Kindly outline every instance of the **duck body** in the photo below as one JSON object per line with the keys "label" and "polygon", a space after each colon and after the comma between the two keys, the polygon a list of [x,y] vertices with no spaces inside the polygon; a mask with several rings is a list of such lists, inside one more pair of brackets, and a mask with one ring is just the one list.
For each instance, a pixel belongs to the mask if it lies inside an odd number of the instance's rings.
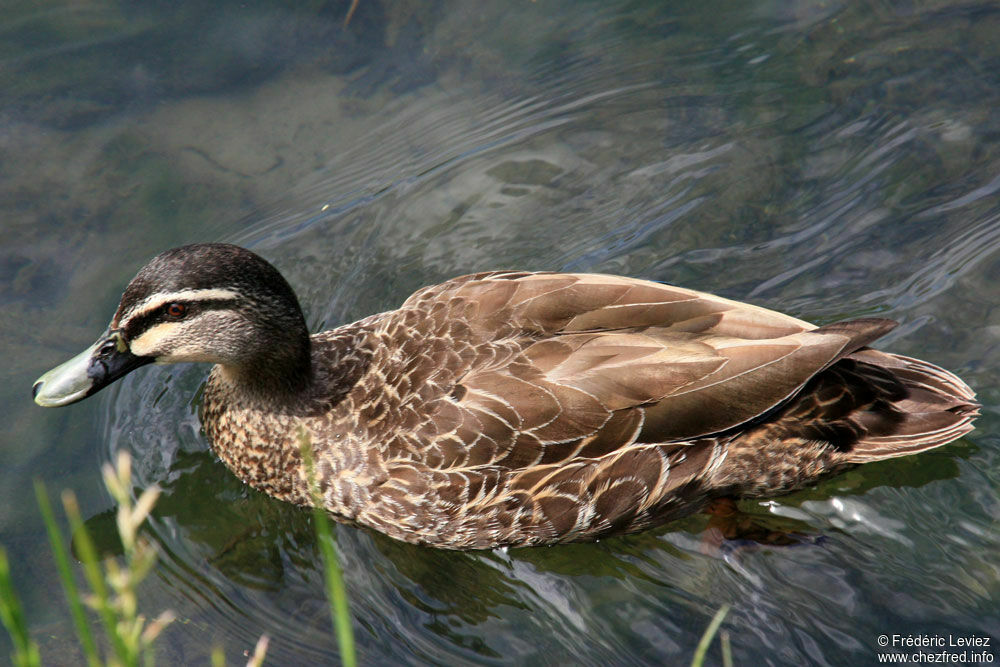
{"label": "duck body", "polygon": [[[637,531],[696,511],[715,496],[776,496],[856,464],[924,451],[951,441],[970,431],[978,408],[972,392],[957,376],[926,362],[870,349],[866,346],[896,325],[887,319],[861,319],[818,327],[774,311],[664,284],[608,275],[498,272],[465,276],[417,291],[400,308],[309,337],[295,295],[274,268],[248,250],[222,244],[204,244],[171,250],[152,261],[129,286],[107,334],[83,355],[36,383],[36,401],[52,406],[77,400],[145,361],[214,361],[205,389],[201,419],[214,451],[240,479],[271,496],[300,505],[312,505],[300,450],[303,432],[312,448],[322,503],[332,513],[409,542],[456,549],[553,544]],[[85,360],[90,384],[78,377]]]}

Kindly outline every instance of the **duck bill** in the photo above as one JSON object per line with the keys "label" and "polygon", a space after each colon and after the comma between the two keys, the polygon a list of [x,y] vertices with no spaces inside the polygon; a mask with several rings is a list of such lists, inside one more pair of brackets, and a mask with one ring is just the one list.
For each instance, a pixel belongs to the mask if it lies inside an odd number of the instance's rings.
{"label": "duck bill", "polygon": [[44,407],[56,407],[72,404],[93,394],[136,368],[155,361],[151,358],[133,355],[119,333],[109,329],[91,346],[76,356],[41,376],[32,387],[35,403]]}

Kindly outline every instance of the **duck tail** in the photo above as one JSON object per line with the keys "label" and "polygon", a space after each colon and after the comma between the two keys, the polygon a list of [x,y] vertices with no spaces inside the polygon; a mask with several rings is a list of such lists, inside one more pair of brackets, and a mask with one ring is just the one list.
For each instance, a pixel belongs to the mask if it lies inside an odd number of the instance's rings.
{"label": "duck tail", "polygon": [[[913,454],[945,445],[973,430],[973,421],[979,414],[979,405],[971,388],[955,375],[939,367],[924,361],[903,356],[864,348],[846,357],[862,365],[875,366],[902,386],[903,391],[894,391],[890,399],[892,417],[887,425],[884,412],[879,425],[865,429],[866,433],[856,441],[843,454],[843,460],[848,463],[864,463]],[[854,420],[865,421],[864,412],[854,415]],[[878,375],[873,373],[868,376],[872,379]]]}

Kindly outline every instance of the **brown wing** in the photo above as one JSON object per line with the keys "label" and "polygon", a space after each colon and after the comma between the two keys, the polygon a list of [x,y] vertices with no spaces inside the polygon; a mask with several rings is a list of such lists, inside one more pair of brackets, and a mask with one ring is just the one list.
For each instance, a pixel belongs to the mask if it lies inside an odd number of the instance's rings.
{"label": "brown wing", "polygon": [[669,327],[678,331],[707,331],[749,339],[767,339],[814,329],[815,325],[777,312],[704,293],[659,283],[610,275],[507,272],[493,272],[465,276],[415,292],[400,309],[447,310],[453,318],[460,309],[462,319],[487,340],[495,339],[498,333],[529,332],[540,334],[616,330],[646,326]]}
{"label": "brown wing", "polygon": [[656,443],[691,440],[737,427],[767,412],[796,392],[814,374],[887,331],[893,324],[885,320],[862,320],[816,329],[808,323],[768,310],[681,288],[612,276],[564,274],[487,274],[460,279],[447,288],[415,294],[407,304],[433,308],[430,302],[447,302],[449,312],[463,309],[470,336],[481,339],[480,346],[503,346],[507,351],[514,340],[518,353],[488,356],[489,363],[475,364],[457,381],[461,424],[456,428],[456,445],[472,443],[473,455],[454,460],[461,466],[496,465],[511,469],[602,456],[637,442]]}

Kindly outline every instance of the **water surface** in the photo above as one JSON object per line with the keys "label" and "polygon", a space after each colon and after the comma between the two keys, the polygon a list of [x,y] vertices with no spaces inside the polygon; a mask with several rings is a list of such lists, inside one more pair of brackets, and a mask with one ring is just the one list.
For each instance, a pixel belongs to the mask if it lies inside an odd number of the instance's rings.
{"label": "water surface", "polygon": [[39,410],[29,400],[35,377],[89,344],[106,325],[124,285],[146,260],[169,246],[198,241],[237,241],[274,261],[297,290],[314,331],[397,306],[415,288],[459,274],[498,268],[600,271],[665,281],[775,308],[818,323],[876,314],[902,323],[879,346],[944,365],[969,381],[985,405],[976,431],[952,445],[915,457],[868,465],[781,499],[741,503],[747,513],[808,538],[791,548],[719,543],[704,516],[596,544],[475,553],[447,553],[399,543],[361,528],[336,526],[360,656],[370,664],[669,664],[688,661],[710,616],[725,603],[734,607],[725,623],[737,664],[866,664],[876,661],[879,634],[973,635],[1000,640],[1000,449],[997,432],[1000,250],[1000,13],[990,3],[733,3],[722,9],[703,3],[386,3],[364,0],[345,29],[346,1],[292,9],[284,3],[191,2],[170,5],[14,3],[0,29],[0,300],[0,345],[8,362],[0,396],[7,427],[0,456],[0,541],[11,555],[28,617],[48,663],[73,663],[79,656],[29,486],[33,476],[77,492],[94,529],[107,530],[112,503],[100,484],[100,465],[123,447],[137,458],[138,487],[155,483],[165,488],[148,533],[164,555],[141,593],[149,615],[171,607],[180,618],[159,641],[159,659],[166,664],[203,662],[216,644],[237,664],[262,632],[272,636],[269,664],[329,663],[337,660],[309,514],[245,489],[210,453],[196,416],[205,367],[149,367],[84,403],[61,410]]}

